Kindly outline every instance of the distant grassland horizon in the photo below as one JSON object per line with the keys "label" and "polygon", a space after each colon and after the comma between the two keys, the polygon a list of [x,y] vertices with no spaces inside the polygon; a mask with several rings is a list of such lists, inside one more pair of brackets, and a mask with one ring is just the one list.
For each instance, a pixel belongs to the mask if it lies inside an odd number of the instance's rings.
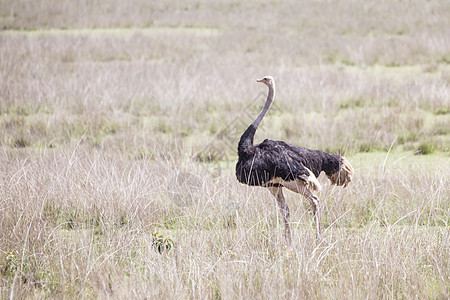
{"label": "distant grassland horizon", "polygon": [[[450,174],[450,7],[446,1],[196,1],[0,1],[0,298],[17,298],[232,298],[448,298],[450,294],[450,200],[449,182]],[[296,194],[286,194],[291,211],[293,246],[287,249],[283,242],[283,226],[275,203],[267,191],[238,184],[234,175],[237,140],[261,109],[268,91],[254,80],[265,75],[274,75],[278,89],[275,102],[257,132],[255,142],[268,138],[347,156],[355,168],[355,179],[347,189],[336,189],[320,178],[325,188],[318,194],[323,211],[324,239],[315,241],[310,205]]]}

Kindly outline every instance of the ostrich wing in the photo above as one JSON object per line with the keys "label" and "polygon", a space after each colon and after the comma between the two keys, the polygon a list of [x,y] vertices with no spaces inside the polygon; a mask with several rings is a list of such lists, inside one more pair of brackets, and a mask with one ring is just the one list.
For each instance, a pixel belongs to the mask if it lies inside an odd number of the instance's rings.
{"label": "ostrich wing", "polygon": [[310,170],[304,165],[307,160],[307,151],[301,151],[307,149],[285,143],[281,141],[266,140],[256,146],[261,157],[260,161],[264,164],[264,169],[267,170],[270,175],[271,179],[276,178],[280,178],[286,181],[291,181],[310,176],[311,174]]}
{"label": "ostrich wing", "polygon": [[316,150],[312,150],[288,144],[281,141],[266,140],[259,144],[251,147],[248,152],[242,153],[236,166],[236,175],[238,180],[242,183],[254,186],[264,186],[267,182],[280,179],[284,181],[292,181],[301,180],[307,183],[320,175],[324,152]]}

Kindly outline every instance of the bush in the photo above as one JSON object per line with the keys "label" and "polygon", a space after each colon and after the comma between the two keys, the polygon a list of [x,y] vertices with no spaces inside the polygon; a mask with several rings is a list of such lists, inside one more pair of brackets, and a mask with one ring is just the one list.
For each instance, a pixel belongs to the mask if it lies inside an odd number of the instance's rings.
{"label": "bush", "polygon": [[435,149],[433,145],[425,142],[424,142],[420,144],[417,149],[419,155],[420,154],[424,155],[433,154],[435,151]]}

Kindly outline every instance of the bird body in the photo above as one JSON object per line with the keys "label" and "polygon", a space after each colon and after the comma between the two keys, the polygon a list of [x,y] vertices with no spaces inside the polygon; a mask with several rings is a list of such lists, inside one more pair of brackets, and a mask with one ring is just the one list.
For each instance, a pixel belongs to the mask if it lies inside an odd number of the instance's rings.
{"label": "bird body", "polygon": [[254,136],[257,128],[273,102],[275,93],[275,85],[273,77],[266,76],[258,81],[266,84],[269,88],[269,94],[263,109],[256,119],[241,136],[238,146],[238,161],[236,165],[236,176],[239,182],[252,186],[260,186],[268,188],[276,198],[283,214],[285,221],[285,233],[287,241],[290,242],[290,230],[288,221],[289,215],[289,209],[282,193],[283,187],[301,194],[311,201],[315,219],[317,237],[320,233],[319,214],[319,200],[311,191],[320,190],[320,184],[317,179],[322,170],[332,183],[346,187],[353,177],[353,168],[345,157],[335,154],[331,154],[318,150],[313,150],[290,144],[282,141],[266,140],[259,144],[253,145]]}
{"label": "bird body", "polygon": [[[318,150],[313,150],[279,141],[265,139],[262,143],[247,148],[239,153],[239,159],[236,165],[236,175],[239,182],[253,186],[262,186],[278,178],[284,181],[292,181],[311,176],[319,177],[319,174],[323,171],[329,178],[339,172],[340,168],[343,164],[345,158],[339,155],[331,154]],[[334,184],[343,185],[348,183],[348,181],[343,180]]]}

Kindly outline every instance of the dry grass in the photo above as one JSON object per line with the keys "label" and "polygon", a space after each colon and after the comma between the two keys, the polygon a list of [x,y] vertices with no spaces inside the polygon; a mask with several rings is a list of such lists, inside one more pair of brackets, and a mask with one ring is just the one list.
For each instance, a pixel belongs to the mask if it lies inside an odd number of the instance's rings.
{"label": "dry grass", "polygon": [[[448,298],[450,294],[450,212],[449,119],[450,47],[449,7],[445,1],[370,2],[340,1],[288,2],[166,1],[46,1],[37,3],[26,1],[0,1],[0,81],[0,298],[329,298]],[[345,190],[327,185],[319,194],[326,231],[322,241],[315,240],[312,220],[307,202],[290,192],[286,197],[291,208],[293,246],[285,249],[278,209],[267,191],[238,184],[233,175],[237,139],[265,101],[265,90],[253,81],[266,73],[276,76],[278,90],[275,105],[257,132],[257,141],[266,137],[334,152],[343,151],[356,169],[355,181]],[[152,242],[157,232],[173,241],[173,249],[159,253]],[[435,154],[424,156],[411,155],[418,150]]]}
{"label": "dry grass", "polygon": [[[324,211],[323,221],[327,229],[323,241],[315,241],[312,219],[305,201],[293,194],[287,194],[292,213],[294,242],[292,248],[284,248],[283,225],[277,217],[277,207],[266,191],[242,186],[234,180],[231,169],[214,178],[194,162],[180,168],[170,161],[150,160],[129,161],[122,154],[72,147],[67,150],[25,151],[4,150],[1,157],[2,218],[0,224],[2,235],[2,280],[4,295],[17,295],[88,297],[205,297],[233,298],[238,297],[333,298],[339,295],[346,298],[419,297],[445,297],[448,293],[449,230],[448,167],[441,167],[448,160],[443,157],[430,160],[410,156],[398,162],[398,157],[389,158],[384,171],[372,166],[381,164],[384,157],[379,156],[378,162],[366,162],[367,156],[353,157],[358,176],[353,185],[345,190],[329,187],[320,194]],[[167,253],[160,254],[152,248],[152,233],[155,229],[174,240],[174,249]],[[188,170],[196,179],[196,184],[184,189],[180,187],[169,190],[179,173]],[[189,206],[179,206],[179,198],[189,194]]]}

